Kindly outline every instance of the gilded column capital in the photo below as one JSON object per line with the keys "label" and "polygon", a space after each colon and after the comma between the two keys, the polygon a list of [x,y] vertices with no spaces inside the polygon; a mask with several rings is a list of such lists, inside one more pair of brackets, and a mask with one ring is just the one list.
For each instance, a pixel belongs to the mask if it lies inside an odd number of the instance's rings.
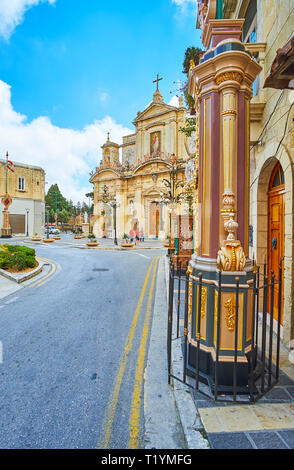
{"label": "gilded column capital", "polygon": [[221,73],[216,76],[215,81],[217,85],[221,85],[223,83],[227,81],[233,81],[239,83],[237,84],[241,84],[243,80],[244,76],[243,74],[237,71],[226,71]]}

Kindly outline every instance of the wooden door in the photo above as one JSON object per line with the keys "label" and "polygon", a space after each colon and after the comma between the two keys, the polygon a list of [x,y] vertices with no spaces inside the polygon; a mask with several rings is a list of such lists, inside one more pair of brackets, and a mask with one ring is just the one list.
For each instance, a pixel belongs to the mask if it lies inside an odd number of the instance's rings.
{"label": "wooden door", "polygon": [[159,208],[157,205],[156,210],[156,237],[157,239],[159,235],[159,231],[160,215]]}
{"label": "wooden door", "polygon": [[[274,169],[270,181],[268,196],[268,269],[269,283],[272,269],[277,280],[279,277],[279,266],[281,258],[284,257],[284,191],[285,193],[284,177],[282,169],[279,162]],[[274,318],[278,320],[278,284],[275,285],[274,306]],[[284,285],[283,280],[283,274],[282,276],[282,299],[281,324],[283,324],[283,289]],[[270,311],[270,292],[269,290],[268,311]]]}

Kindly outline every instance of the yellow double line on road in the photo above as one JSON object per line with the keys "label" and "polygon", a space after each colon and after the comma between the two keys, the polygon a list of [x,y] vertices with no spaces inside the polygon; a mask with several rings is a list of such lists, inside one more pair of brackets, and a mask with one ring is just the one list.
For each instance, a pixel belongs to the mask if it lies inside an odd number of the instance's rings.
{"label": "yellow double line on road", "polygon": [[102,431],[102,438],[96,447],[101,448],[108,448],[112,430],[112,427],[115,416],[121,386],[128,359],[130,353],[132,349],[133,340],[141,309],[152,268],[154,267],[150,290],[148,300],[147,309],[138,357],[135,378],[135,382],[132,401],[130,419],[130,440],[129,445],[134,447],[138,446],[139,426],[140,408],[141,402],[140,395],[142,386],[144,363],[148,333],[154,283],[158,262],[159,258],[153,258],[149,266],[145,280],[137,306],[132,324],[122,356],[114,387],[112,391],[104,419]]}
{"label": "yellow double line on road", "polygon": [[52,267],[52,268],[49,273],[37,281],[29,285],[29,287],[39,287],[43,285],[47,282],[48,282],[51,277],[59,272],[61,269],[60,265],[53,263],[53,262],[43,258],[37,258],[51,265]]}

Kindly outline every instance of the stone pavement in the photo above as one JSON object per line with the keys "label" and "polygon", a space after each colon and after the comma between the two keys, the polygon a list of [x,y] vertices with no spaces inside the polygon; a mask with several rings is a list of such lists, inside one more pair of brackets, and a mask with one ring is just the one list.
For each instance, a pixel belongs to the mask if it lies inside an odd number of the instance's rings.
{"label": "stone pavement", "polygon": [[[294,365],[290,363],[288,359],[289,351],[281,344],[280,375],[280,380],[275,387],[255,404],[246,404],[215,401],[174,379],[172,385],[175,401],[186,442],[187,449],[206,448],[217,449],[294,449]],[[182,378],[183,364],[182,337],[178,339],[174,336],[172,343],[172,374]],[[167,297],[164,308],[163,304],[161,315],[167,319]],[[165,259],[165,267],[166,281],[168,278],[168,263]],[[162,335],[162,340],[166,345],[166,330]],[[190,378],[189,383],[194,387],[194,381]]]}

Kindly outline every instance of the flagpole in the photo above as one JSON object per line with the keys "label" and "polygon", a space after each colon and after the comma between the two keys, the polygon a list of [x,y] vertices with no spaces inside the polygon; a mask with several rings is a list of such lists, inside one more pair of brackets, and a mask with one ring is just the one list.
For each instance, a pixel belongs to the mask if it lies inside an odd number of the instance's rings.
{"label": "flagpole", "polygon": [[7,151],[6,157],[7,161],[6,162],[6,194],[8,194],[7,189],[8,191],[8,153]]}

